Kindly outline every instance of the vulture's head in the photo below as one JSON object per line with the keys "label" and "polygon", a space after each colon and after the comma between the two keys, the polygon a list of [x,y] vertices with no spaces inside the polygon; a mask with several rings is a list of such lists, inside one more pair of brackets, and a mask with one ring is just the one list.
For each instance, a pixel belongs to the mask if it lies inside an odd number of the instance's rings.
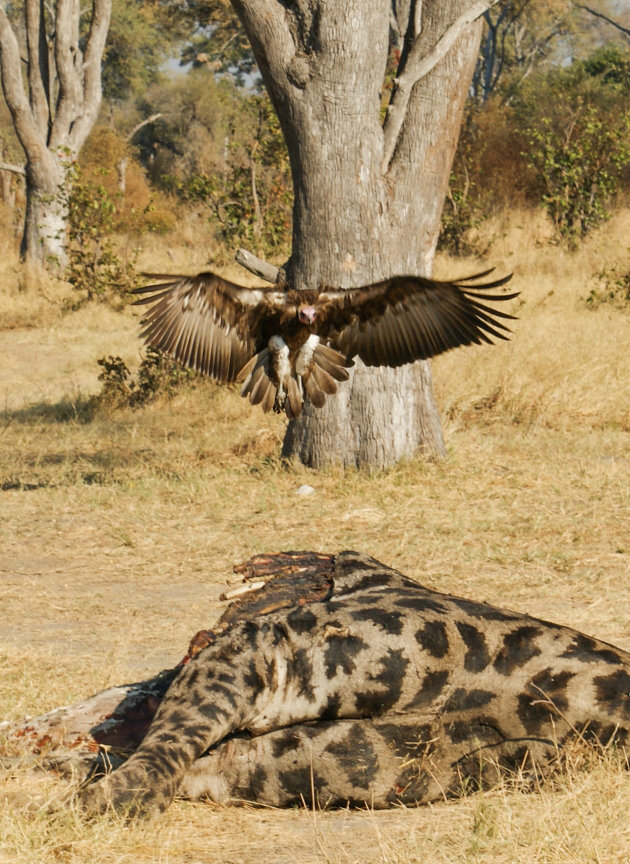
{"label": "vulture's head", "polygon": [[317,313],[315,307],[308,305],[300,305],[298,308],[298,318],[301,323],[307,325],[312,325],[316,322]]}

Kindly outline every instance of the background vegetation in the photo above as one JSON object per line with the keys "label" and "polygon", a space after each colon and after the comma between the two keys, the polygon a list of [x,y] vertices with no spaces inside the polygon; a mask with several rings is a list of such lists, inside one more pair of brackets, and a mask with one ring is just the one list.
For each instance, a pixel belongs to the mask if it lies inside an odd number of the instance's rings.
{"label": "background vegetation", "polygon": [[[284,261],[290,252],[292,195],[288,159],[277,120],[261,85],[251,54],[228,4],[222,0],[192,0],[179,4],[163,4],[155,0],[115,1],[104,71],[105,97],[101,120],[81,154],[76,206],[104,234],[113,236],[123,264],[133,263],[133,242],[149,232],[167,235],[188,219],[206,223],[212,241],[203,256],[225,263],[240,244],[276,261]],[[443,217],[441,247],[457,254],[467,251],[487,252],[493,239],[485,227],[487,220],[516,205],[543,211],[553,227],[553,240],[570,246],[604,223],[613,209],[626,206],[630,197],[630,38],[622,6],[612,0],[592,9],[564,0],[504,1],[485,15],[485,30]],[[4,222],[20,225],[23,219],[22,179],[0,170]],[[78,285],[77,269],[85,268],[93,285],[100,251],[91,248],[86,262],[84,238],[74,235],[74,282]],[[21,158],[5,106],[0,117],[0,144],[4,161],[16,163]],[[599,10],[622,22],[616,26],[591,12]],[[105,273],[104,279],[115,286],[118,273]],[[104,255],[103,267],[112,269],[111,256]]]}

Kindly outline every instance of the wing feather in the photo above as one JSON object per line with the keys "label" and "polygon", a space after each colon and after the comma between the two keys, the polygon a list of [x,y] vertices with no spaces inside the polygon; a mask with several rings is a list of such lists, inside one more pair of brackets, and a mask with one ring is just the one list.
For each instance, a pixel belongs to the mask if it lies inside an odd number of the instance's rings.
{"label": "wing feather", "polygon": [[487,304],[515,299],[519,293],[501,294],[494,291],[508,282],[512,275],[475,285],[467,284],[490,274],[490,270],[452,282],[444,282],[415,276],[397,277],[369,286],[346,290],[324,290],[318,300],[319,335],[328,340],[331,347],[344,353],[349,358],[357,355],[368,365],[384,365],[397,366],[419,359],[425,359],[461,345],[491,343],[496,339],[507,339],[510,330],[502,321],[515,320],[515,316]]}
{"label": "wing feather", "polygon": [[232,283],[213,273],[203,273],[193,277],[179,277],[165,284],[153,284],[135,289],[133,293],[141,296],[135,301],[136,305],[150,304],[143,319],[141,335],[150,346],[163,351],[188,366],[221,381],[233,381],[259,346],[260,331],[268,314],[276,315],[284,302],[284,294],[271,286],[267,288],[249,288]]}

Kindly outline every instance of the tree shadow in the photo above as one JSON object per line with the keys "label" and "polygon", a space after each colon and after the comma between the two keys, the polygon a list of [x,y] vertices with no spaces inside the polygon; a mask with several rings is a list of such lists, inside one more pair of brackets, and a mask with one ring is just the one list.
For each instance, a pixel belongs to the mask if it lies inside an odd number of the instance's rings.
{"label": "tree shadow", "polygon": [[19,425],[30,425],[38,422],[51,425],[75,422],[86,424],[93,422],[99,406],[97,398],[93,396],[86,397],[80,396],[76,398],[65,397],[56,402],[38,402],[19,409],[0,411],[0,432],[5,428],[15,423]]}

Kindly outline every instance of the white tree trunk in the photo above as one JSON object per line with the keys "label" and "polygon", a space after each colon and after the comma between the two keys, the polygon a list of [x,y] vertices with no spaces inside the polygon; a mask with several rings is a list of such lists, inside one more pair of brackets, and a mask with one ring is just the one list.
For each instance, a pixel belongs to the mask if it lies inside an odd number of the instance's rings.
{"label": "white tree trunk", "polygon": [[48,154],[45,169],[33,172],[31,164],[27,163],[26,180],[26,214],[20,250],[22,258],[45,264],[52,264],[62,269],[67,265],[66,240],[67,201],[69,177],[67,169],[61,161],[55,158],[53,154]]}
{"label": "white tree trunk", "polygon": [[[398,9],[402,56],[390,110],[384,124],[381,118],[381,95],[387,63],[392,8],[385,0],[298,0],[290,5],[271,0],[231,0],[243,22],[268,89],[278,113],[290,155],[295,196],[292,256],[286,268],[289,284],[298,289],[332,286],[349,287],[372,283],[399,274],[429,275],[466,96],[478,51],[481,23],[471,23],[490,4],[468,0],[428,0]],[[283,452],[316,468],[332,462],[383,468],[421,449],[432,455],[443,455],[444,446],[427,363],[395,370],[358,368],[350,385],[344,385],[322,412],[306,409],[301,419],[290,423]]]}
{"label": "white tree trunk", "polygon": [[[27,210],[21,250],[23,256],[43,264],[52,259],[62,267],[65,263],[65,213],[64,200],[68,194],[68,164],[77,156],[96,120],[101,102],[101,65],[110,20],[112,0],[92,0],[92,13],[87,39],[79,39],[80,0],[58,0],[45,10],[44,0],[24,0],[24,24],[27,57],[23,58],[16,33],[6,13],[4,4],[0,3],[0,67],[3,89],[17,135],[25,153]],[[22,65],[24,58],[27,77],[26,90],[22,75]]]}

